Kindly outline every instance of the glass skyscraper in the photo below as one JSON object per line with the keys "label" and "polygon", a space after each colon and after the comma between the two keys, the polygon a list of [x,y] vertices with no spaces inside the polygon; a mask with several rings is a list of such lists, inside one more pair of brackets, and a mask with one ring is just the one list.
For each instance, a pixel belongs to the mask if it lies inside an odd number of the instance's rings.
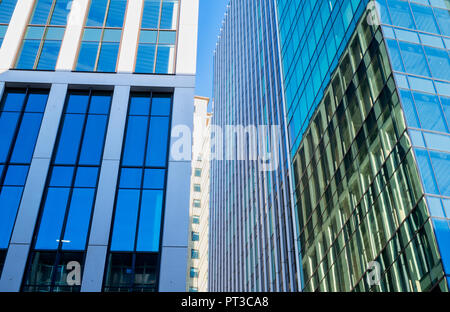
{"label": "glass skyscraper", "polygon": [[[279,40],[282,75],[283,103],[288,131],[288,154],[292,173],[289,180],[293,193],[295,246],[301,279],[299,289],[307,291],[448,291],[448,276],[450,271],[449,180],[450,164],[449,134],[450,65],[449,48],[450,2],[446,0],[401,1],[397,0],[365,1],[352,0],[330,1],[302,1],[276,0],[273,8],[278,20],[275,40]],[[224,85],[228,77],[223,77],[215,83]],[[231,1],[229,13],[238,2]],[[244,63],[253,62],[252,58],[245,58]],[[378,277],[372,280],[374,267]],[[277,74],[269,78],[277,81]]]}
{"label": "glass skyscraper", "polygon": [[1,0],[0,5],[0,194],[0,291],[78,292],[123,291],[185,291],[188,254],[190,160],[171,156],[171,129],[180,126],[192,128],[193,122],[198,1],[158,0],[123,1],[119,0],[43,0],[23,1]]}

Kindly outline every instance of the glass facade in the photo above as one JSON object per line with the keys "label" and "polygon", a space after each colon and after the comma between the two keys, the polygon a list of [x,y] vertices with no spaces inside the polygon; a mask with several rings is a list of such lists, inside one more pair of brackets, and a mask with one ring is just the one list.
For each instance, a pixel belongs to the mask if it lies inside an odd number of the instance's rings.
{"label": "glass facade", "polygon": [[[278,145],[274,153],[279,161],[279,166],[272,171],[264,171],[259,161],[251,160],[224,160],[212,159],[211,164],[210,236],[209,251],[210,258],[209,269],[209,291],[297,291],[301,287],[295,249],[295,239],[289,167],[289,153],[287,145],[281,69],[278,40],[276,8],[274,1],[232,0],[229,5],[216,48],[214,59],[214,113],[212,124],[223,128],[229,125],[242,127],[272,125],[279,126],[280,134]],[[264,143],[259,141],[258,151],[265,150]],[[213,147],[220,138],[213,136],[211,140]],[[263,135],[270,139],[270,131],[267,127]],[[234,143],[224,141],[224,147]]]}
{"label": "glass facade", "polygon": [[[294,161],[296,194],[299,216],[300,240],[304,278],[304,291],[428,291],[437,286],[443,290],[449,290],[445,284],[438,285],[444,277],[442,266],[417,169],[414,154],[396,88],[381,28],[371,27],[364,20],[359,25],[331,78],[332,82],[325,90],[325,96],[312,117]],[[380,264],[381,278],[379,285],[368,285],[366,275],[373,260]]]}
{"label": "glass facade", "polygon": [[169,74],[174,74],[175,45],[177,39],[178,17],[179,0],[145,0],[138,46],[137,58],[135,68],[135,73],[146,73]]}
{"label": "glass facade", "polygon": [[77,62],[76,70],[79,71],[115,72],[124,21],[127,5],[127,1],[123,0],[100,0],[95,1],[91,1],[88,15],[85,26]]}
{"label": "glass facade", "polygon": [[450,179],[448,173],[450,169],[450,64],[450,1],[446,0],[400,1],[389,1],[379,0],[381,22],[399,91],[400,97],[406,120],[425,193],[428,207],[447,278],[450,274],[450,255],[448,246],[450,241],[450,213],[449,209],[450,193]]}
{"label": "glass facade", "polygon": [[35,230],[35,240],[29,262],[28,272],[23,287],[23,291],[80,291],[80,286],[71,286],[67,284],[67,264],[72,261],[76,261],[83,265],[87,246],[87,241],[90,225],[104,145],[112,95],[110,92],[87,91],[70,91],[67,97],[66,105],[58,136],[59,137],[52,160],[44,198],[42,202],[40,215],[38,224]]}
{"label": "glass facade", "polygon": [[[131,264],[141,257],[153,257],[156,263],[160,256],[160,242],[166,179],[170,121],[172,102],[172,94],[144,93],[132,93],[129,107],[124,145],[115,208],[110,247],[110,253],[105,284],[105,291],[125,290],[130,291],[155,291],[157,287],[155,276],[156,264],[152,265],[152,276],[141,276],[142,281],[138,282],[129,276],[120,276],[115,267],[116,258],[120,260],[123,265]],[[129,267],[123,274],[135,274],[139,270],[145,271],[150,268]],[[135,273],[126,273],[130,270]]]}
{"label": "glass facade", "polygon": [[4,93],[0,108],[0,131],[2,134],[0,140],[0,274],[2,269],[20,202],[35,146],[47,101],[48,91],[44,90],[28,89],[6,89]]}
{"label": "glass facade", "polygon": [[1,1],[0,2],[0,48],[1,48],[3,40],[5,36],[10,20],[17,2],[17,0],[3,0]]}
{"label": "glass facade", "polygon": [[16,62],[15,69],[30,69],[45,70],[54,70],[55,68],[67,22],[67,17],[70,11],[71,5],[71,0],[36,0],[33,12],[23,40],[22,47]]}

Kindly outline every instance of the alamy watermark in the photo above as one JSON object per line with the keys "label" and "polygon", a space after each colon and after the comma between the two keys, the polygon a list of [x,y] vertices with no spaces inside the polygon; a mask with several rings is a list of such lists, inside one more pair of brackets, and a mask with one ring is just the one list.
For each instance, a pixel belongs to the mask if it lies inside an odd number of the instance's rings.
{"label": "alamy watermark", "polygon": [[377,26],[381,24],[381,20],[380,16],[381,16],[380,6],[378,2],[378,1],[373,0],[368,2],[367,9],[368,13],[366,19],[367,23],[372,26]]}

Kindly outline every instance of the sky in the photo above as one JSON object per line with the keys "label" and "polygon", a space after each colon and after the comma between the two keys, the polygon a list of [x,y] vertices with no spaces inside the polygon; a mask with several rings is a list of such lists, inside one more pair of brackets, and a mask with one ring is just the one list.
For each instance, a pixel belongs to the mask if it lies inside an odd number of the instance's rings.
{"label": "sky", "polygon": [[200,0],[198,37],[197,66],[196,95],[212,98],[213,65],[213,55],[222,22],[226,9],[229,0]]}

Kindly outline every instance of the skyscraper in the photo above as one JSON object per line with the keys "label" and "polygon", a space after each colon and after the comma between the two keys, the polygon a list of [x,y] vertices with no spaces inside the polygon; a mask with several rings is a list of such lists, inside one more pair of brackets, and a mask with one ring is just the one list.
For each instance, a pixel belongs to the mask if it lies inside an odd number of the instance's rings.
{"label": "skyscraper", "polygon": [[[294,230],[298,264],[301,269],[301,289],[308,291],[448,291],[448,276],[450,271],[449,180],[450,164],[448,140],[449,127],[450,67],[449,47],[450,2],[446,0],[404,1],[391,0],[371,1],[300,1],[276,0],[274,6],[278,28],[274,40],[279,40],[282,75],[283,102],[288,129],[290,161],[293,173],[290,180],[294,201]],[[228,15],[236,10],[246,18],[236,1],[231,1]],[[226,87],[227,75],[216,81],[218,91]],[[226,104],[217,100],[221,95],[216,91],[216,108]],[[240,63],[250,63],[255,60],[245,57]],[[226,44],[223,35],[218,44]],[[225,233],[231,230],[222,223]],[[254,1],[257,6],[265,1]],[[239,62],[237,57],[229,63]]]}
{"label": "skyscraper", "polygon": [[195,96],[194,124],[192,148],[192,164],[190,204],[190,231],[189,254],[187,284],[187,291],[194,292],[204,292],[208,291],[208,273],[209,255],[208,251],[209,237],[209,215],[210,181],[210,136],[212,114],[208,112],[209,98]]}
{"label": "skyscraper", "polygon": [[2,0],[0,4],[0,99],[0,128],[2,133],[0,159],[0,291],[185,291],[186,283],[189,214],[190,160],[171,156],[171,129],[180,126],[192,129],[195,80],[198,1],[194,0],[94,0],[30,0],[24,1]]}

